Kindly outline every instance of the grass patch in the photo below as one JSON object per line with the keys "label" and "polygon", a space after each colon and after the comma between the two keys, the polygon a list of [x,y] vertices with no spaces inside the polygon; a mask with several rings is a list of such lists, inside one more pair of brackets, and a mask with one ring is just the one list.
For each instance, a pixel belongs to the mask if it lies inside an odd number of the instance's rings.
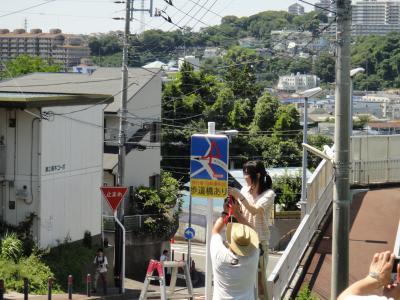
{"label": "grass patch", "polygon": [[74,280],[73,285],[75,291],[83,291],[86,287],[86,275],[95,255],[94,248],[90,249],[82,245],[81,241],[73,243],[66,242],[56,247],[50,249],[50,251],[43,256],[43,260],[49,267],[54,274],[56,280],[62,290],[67,291],[67,279],[69,275],[72,275]]}

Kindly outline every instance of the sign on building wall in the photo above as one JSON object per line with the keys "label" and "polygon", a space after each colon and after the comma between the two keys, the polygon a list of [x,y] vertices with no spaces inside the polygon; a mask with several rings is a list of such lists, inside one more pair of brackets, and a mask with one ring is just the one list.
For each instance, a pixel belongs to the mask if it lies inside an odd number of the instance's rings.
{"label": "sign on building wall", "polygon": [[190,191],[192,196],[208,198],[227,198],[228,176],[228,138],[223,135],[204,135],[196,134],[191,137],[191,150],[190,173]]}

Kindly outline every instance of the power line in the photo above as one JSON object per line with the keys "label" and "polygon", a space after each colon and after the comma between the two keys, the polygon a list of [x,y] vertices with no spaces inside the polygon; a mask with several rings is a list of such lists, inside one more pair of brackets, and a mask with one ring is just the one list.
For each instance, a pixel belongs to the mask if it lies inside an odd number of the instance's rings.
{"label": "power line", "polygon": [[48,0],[50,1],[46,1],[29,7],[17,10],[6,14],[0,15],[0,17],[4,17],[15,14],[28,10],[34,8],[45,5],[46,4],[57,1],[55,0]]}

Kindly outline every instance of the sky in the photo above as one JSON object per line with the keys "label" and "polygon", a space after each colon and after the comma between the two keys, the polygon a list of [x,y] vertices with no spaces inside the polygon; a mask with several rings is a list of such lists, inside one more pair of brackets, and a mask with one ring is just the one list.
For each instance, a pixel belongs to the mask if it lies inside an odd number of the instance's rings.
{"label": "sky", "polygon": [[[59,28],[65,33],[78,33],[85,34],[123,30],[125,21],[111,19],[115,17],[124,17],[124,10],[125,4],[117,4],[112,0],[0,0],[0,29],[5,28],[12,30],[19,28],[25,28],[25,20],[28,29],[39,28],[46,32],[53,28]],[[154,0],[154,8],[163,9],[169,15],[174,23],[182,27],[189,26],[196,29],[220,23],[220,16],[230,15],[247,16],[268,10],[287,10],[288,6],[296,2],[296,0],[178,0],[172,0],[174,6],[170,6],[163,0]],[[150,17],[147,12],[142,20],[140,12],[133,12],[134,19],[131,24],[131,32],[134,33],[143,30],[158,28],[164,30],[174,30],[179,27],[168,23],[160,17]],[[134,0],[134,8],[140,9],[142,0]],[[313,10],[313,6],[299,2],[308,11]],[[150,0],[144,0],[145,7],[149,6]],[[316,0],[308,0],[308,1],[315,4]]]}

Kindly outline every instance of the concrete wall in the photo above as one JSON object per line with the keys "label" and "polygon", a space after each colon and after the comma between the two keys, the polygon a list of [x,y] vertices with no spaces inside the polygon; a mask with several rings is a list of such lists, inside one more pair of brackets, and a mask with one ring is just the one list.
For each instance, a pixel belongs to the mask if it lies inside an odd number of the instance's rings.
{"label": "concrete wall", "polygon": [[[40,246],[53,245],[56,240],[63,240],[67,235],[73,240],[83,239],[84,230],[89,230],[93,236],[101,233],[101,196],[99,188],[103,182],[102,152],[103,144],[103,115],[101,106],[93,106],[89,109],[63,116],[56,116],[50,121],[42,121],[41,126],[42,133],[41,144],[41,192],[40,215]],[[55,107],[45,109],[45,111],[52,111],[56,113],[65,113],[85,108],[81,106],[66,108]],[[56,165],[56,170],[51,169]]]}
{"label": "concrete wall", "polygon": [[[165,243],[162,241],[155,240],[151,237],[143,238],[138,238],[131,233],[127,233],[126,238],[126,276],[133,279],[143,282],[150,259],[154,259],[159,260],[163,245],[165,248]],[[114,245],[114,232],[110,233],[108,231],[105,235],[111,245]]]}

